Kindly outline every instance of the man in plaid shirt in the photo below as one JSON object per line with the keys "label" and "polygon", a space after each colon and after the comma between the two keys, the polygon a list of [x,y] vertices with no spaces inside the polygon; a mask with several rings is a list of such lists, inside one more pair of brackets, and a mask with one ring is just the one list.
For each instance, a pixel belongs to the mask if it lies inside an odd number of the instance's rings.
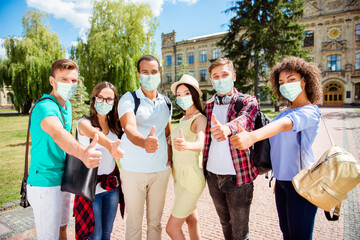
{"label": "man in plaid shirt", "polygon": [[253,196],[253,180],[257,177],[258,173],[250,156],[250,149],[238,150],[234,148],[229,139],[232,136],[238,133],[237,124],[248,131],[252,131],[254,127],[254,122],[258,109],[258,104],[255,97],[249,96],[244,98],[242,108],[236,112],[235,108],[238,97],[242,95],[234,88],[234,84],[236,77],[232,61],[226,58],[219,58],[209,66],[210,79],[214,88],[217,93],[206,102],[205,111],[208,122],[207,121],[206,135],[203,156],[203,169],[208,183],[209,191],[214,203],[216,210],[221,222],[224,236],[226,240],[249,239],[249,227],[248,227],[250,207]]}

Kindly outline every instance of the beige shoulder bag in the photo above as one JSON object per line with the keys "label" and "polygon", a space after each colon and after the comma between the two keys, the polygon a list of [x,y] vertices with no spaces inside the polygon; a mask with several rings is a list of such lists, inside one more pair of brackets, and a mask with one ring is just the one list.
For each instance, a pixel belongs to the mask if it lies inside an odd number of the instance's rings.
{"label": "beige shoulder bag", "polygon": [[[360,164],[351,154],[342,148],[335,145],[323,119],[324,124],[332,145],[313,166],[301,170],[292,180],[293,185],[298,194],[325,211],[325,214],[328,220],[333,221],[338,220],[341,204],[341,202],[347,198],[347,193],[357,186],[360,182]],[[335,209],[332,218],[329,212],[335,207]],[[300,168],[301,166],[301,157],[300,159]]]}

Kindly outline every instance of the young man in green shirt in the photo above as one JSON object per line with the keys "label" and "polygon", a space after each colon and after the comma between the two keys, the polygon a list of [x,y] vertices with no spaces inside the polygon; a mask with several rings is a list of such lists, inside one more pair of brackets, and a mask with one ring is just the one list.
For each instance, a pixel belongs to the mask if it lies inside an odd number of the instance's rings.
{"label": "young man in green shirt", "polygon": [[[56,60],[52,65],[51,74],[49,81],[53,89],[50,94],[44,94],[41,98],[49,98],[38,103],[33,110],[31,117],[31,121],[30,130],[32,139],[31,158],[31,164],[29,170],[29,175],[27,183],[28,199],[33,209],[38,239],[67,239],[66,234],[66,228],[70,218],[70,193],[62,192],[60,189],[64,166],[65,157],[66,153],[75,156],[84,162],[88,168],[94,168],[98,166],[101,158],[101,152],[97,151],[94,147],[97,142],[99,137],[95,135],[94,139],[87,149],[78,142],[70,133],[72,122],[72,112],[71,104],[69,100],[76,92],[78,81],[78,67],[76,63],[66,59]],[[65,123],[62,118],[61,112],[64,117]]]}

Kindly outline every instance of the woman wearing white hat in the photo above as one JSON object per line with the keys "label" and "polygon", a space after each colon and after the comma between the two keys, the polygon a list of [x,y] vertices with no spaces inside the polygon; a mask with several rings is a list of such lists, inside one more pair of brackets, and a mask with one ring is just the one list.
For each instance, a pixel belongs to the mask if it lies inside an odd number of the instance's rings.
{"label": "woman wearing white hat", "polygon": [[172,239],[186,239],[182,231],[182,226],[185,221],[188,225],[190,240],[200,239],[200,231],[198,223],[197,214],[195,213],[196,203],[202,192],[205,186],[205,179],[202,171],[199,165],[199,158],[202,159],[202,151],[205,139],[205,131],[207,120],[203,114],[203,110],[200,98],[202,95],[198,82],[194,77],[184,74],[179,81],[172,84],[171,89],[176,96],[176,102],[179,106],[184,114],[178,125],[171,133],[171,141],[173,153],[173,163],[172,172],[174,180],[175,202],[173,211],[167,224],[166,231]]}

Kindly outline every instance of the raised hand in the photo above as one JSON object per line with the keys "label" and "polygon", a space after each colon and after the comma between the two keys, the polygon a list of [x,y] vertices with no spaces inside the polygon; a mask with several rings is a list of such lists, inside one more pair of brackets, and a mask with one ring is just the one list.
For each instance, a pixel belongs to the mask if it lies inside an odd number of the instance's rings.
{"label": "raised hand", "polygon": [[115,160],[119,160],[123,157],[124,153],[124,150],[120,149],[119,147],[121,143],[121,140],[117,140],[116,142],[112,142],[111,147],[111,148],[110,152],[112,156]]}
{"label": "raised hand", "polygon": [[178,151],[183,151],[187,149],[187,142],[186,142],[182,132],[182,130],[180,127],[179,132],[179,138],[174,138],[173,141],[174,148]]}
{"label": "raised hand", "polygon": [[100,161],[102,156],[102,154],[101,152],[96,150],[95,147],[96,143],[98,142],[99,138],[97,134],[96,133],[93,140],[90,144],[85,150],[83,155],[82,160],[86,167],[90,168],[94,168],[98,167]]}
{"label": "raised hand", "polygon": [[145,149],[147,153],[154,153],[158,149],[159,143],[158,145],[158,140],[155,136],[155,126],[152,126],[152,128],[149,135],[148,136],[145,140]]}
{"label": "raised hand", "polygon": [[239,131],[238,134],[235,135],[230,138],[230,141],[232,145],[236,148],[240,150],[248,149],[249,147],[253,145],[254,141],[252,137],[251,138],[251,133],[243,129],[239,123],[237,123],[237,127]]}
{"label": "raised hand", "polygon": [[210,129],[210,131],[211,133],[218,142],[224,141],[231,133],[231,132],[228,126],[220,124],[216,118],[215,114],[212,114],[211,121],[212,119],[213,125]]}

